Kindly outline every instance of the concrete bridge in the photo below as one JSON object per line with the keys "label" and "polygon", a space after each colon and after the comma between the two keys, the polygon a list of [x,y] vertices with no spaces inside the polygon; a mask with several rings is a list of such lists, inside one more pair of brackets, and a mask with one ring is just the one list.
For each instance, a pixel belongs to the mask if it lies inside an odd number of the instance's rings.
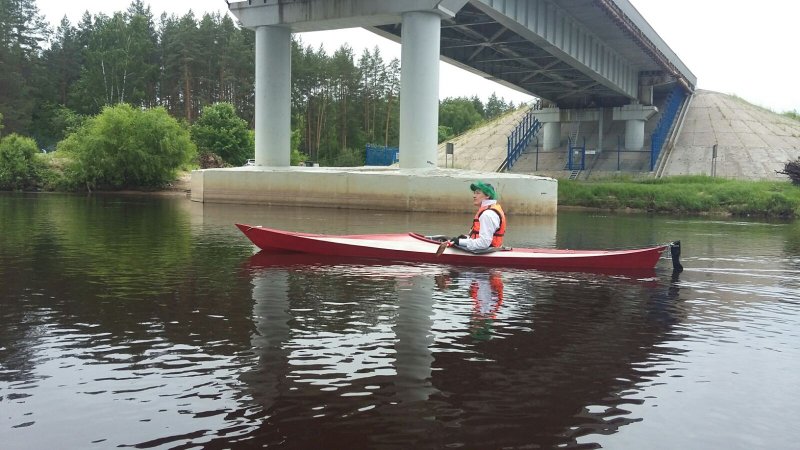
{"label": "concrete bridge", "polygon": [[[228,4],[243,26],[256,30],[256,81],[255,92],[256,166],[247,169],[199,171],[193,174],[192,200],[207,201],[296,204],[304,189],[297,172],[303,169],[289,167],[290,117],[291,32],[363,27],[401,43],[400,160],[395,179],[413,178],[376,193],[375,186],[387,180],[387,171],[348,169],[317,170],[314,185],[336,187],[328,195],[352,199],[337,206],[471,211],[467,188],[472,179],[481,178],[496,183],[507,209],[516,214],[555,214],[557,187],[554,179],[533,176],[445,170],[437,168],[439,58],[500,83],[541,98],[547,107],[538,117],[544,124],[544,147],[561,145],[561,123],[574,115],[569,110],[613,110],[613,119],[626,122],[626,147],[643,147],[645,121],[656,112],[655,101],[676,84],[691,93],[697,80],[627,0],[250,0]],[[418,202],[413,199],[429,185],[437,190],[436,200]],[[331,206],[327,200],[317,206]]]}

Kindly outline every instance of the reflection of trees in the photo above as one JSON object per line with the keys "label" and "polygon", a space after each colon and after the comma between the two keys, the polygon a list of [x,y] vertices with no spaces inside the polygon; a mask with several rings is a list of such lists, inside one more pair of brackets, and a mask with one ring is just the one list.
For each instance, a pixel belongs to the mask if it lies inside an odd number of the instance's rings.
{"label": "reflection of trees", "polygon": [[[15,377],[25,377],[44,326],[60,324],[56,329],[70,329],[85,335],[85,339],[67,343],[65,350],[72,346],[86,349],[85,356],[105,360],[105,352],[93,348],[99,343],[106,346],[124,345],[134,365],[159,341],[202,346],[217,340],[249,347],[250,329],[241,325],[250,322],[251,312],[249,282],[231,282],[232,277],[246,276],[218,269],[236,266],[250,248],[232,248],[224,243],[195,244],[184,212],[168,199],[122,197],[48,195],[27,201],[0,201],[0,224],[5,233],[0,233],[0,300],[3,321],[10,325],[0,327],[0,340],[6,348],[0,356],[14,368]],[[229,348],[209,348],[210,352],[231,352]]]}

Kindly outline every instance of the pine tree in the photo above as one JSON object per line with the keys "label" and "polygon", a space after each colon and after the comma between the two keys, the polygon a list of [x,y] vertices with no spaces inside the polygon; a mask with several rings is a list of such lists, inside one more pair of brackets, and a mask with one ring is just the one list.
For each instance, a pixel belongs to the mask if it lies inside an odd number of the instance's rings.
{"label": "pine tree", "polygon": [[36,101],[34,97],[35,86],[30,81],[36,78],[42,45],[48,37],[49,31],[33,0],[0,0],[0,113],[4,118],[5,131],[9,133],[18,132],[23,133],[27,131],[31,123],[31,116]]}
{"label": "pine tree", "polygon": [[191,11],[179,19],[174,16],[167,18],[162,15],[162,28],[161,37],[163,57],[163,64],[161,82],[161,89],[165,105],[172,115],[185,118],[188,122],[192,123],[199,109],[195,96],[198,83],[195,75],[200,72],[199,65],[198,26],[193,13]]}

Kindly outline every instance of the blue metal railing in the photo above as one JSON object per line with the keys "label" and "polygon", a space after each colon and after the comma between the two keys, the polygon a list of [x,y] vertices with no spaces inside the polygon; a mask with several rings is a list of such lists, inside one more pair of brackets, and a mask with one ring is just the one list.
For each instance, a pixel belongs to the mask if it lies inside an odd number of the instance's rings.
{"label": "blue metal railing", "polygon": [[505,164],[505,170],[508,171],[519,158],[522,152],[527,148],[531,141],[538,133],[542,124],[533,114],[535,109],[530,109],[521,120],[514,130],[512,130],[507,139],[507,158]]}
{"label": "blue metal railing", "polygon": [[663,113],[651,136],[651,148],[650,171],[654,170],[657,160],[674,122],[681,105],[685,100],[687,93],[680,85],[676,85],[667,97],[663,109]]}

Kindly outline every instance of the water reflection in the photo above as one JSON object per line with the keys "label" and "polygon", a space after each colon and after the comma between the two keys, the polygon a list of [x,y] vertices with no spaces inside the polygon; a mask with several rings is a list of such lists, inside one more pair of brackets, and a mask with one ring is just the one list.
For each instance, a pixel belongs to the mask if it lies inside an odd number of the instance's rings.
{"label": "water reflection", "polygon": [[422,222],[434,232],[460,219],[451,215],[402,217],[393,214],[246,208],[187,208],[172,201],[130,197],[0,196],[0,409],[6,418],[0,448],[252,448],[497,448],[501,447],[630,448],[792,448],[795,427],[790,407],[799,402],[795,376],[800,358],[797,226],[739,221],[631,216],[559,215],[557,241],[554,223],[514,221],[517,245],[551,245],[594,248],[682,238],[686,271],[672,279],[666,263],[650,273],[626,274],[571,273],[406,264],[254,253],[251,245],[231,224],[242,210],[256,223],[317,231],[350,232],[403,231]]}
{"label": "water reflection", "polygon": [[438,289],[443,290],[456,288],[466,290],[472,302],[472,313],[469,328],[471,337],[478,339],[491,339],[491,325],[497,317],[503,302],[503,292],[504,286],[501,269],[494,268],[482,270],[475,268],[459,271],[449,271],[448,273],[436,276],[436,285]]}
{"label": "water reflection", "polygon": [[[260,253],[248,260],[253,280],[254,317],[259,335],[252,340],[260,365],[242,378],[264,412],[264,422],[246,436],[266,444],[291,437],[291,448],[320,447],[380,448],[393,446],[494,448],[526,442],[579,448],[578,437],[592,433],[607,433],[640,419],[629,416],[623,405],[634,401],[624,394],[645,378],[656,376],[660,371],[647,363],[651,351],[680,319],[679,280],[583,274],[391,264],[292,254]],[[314,428],[313,435],[299,431]]]}

